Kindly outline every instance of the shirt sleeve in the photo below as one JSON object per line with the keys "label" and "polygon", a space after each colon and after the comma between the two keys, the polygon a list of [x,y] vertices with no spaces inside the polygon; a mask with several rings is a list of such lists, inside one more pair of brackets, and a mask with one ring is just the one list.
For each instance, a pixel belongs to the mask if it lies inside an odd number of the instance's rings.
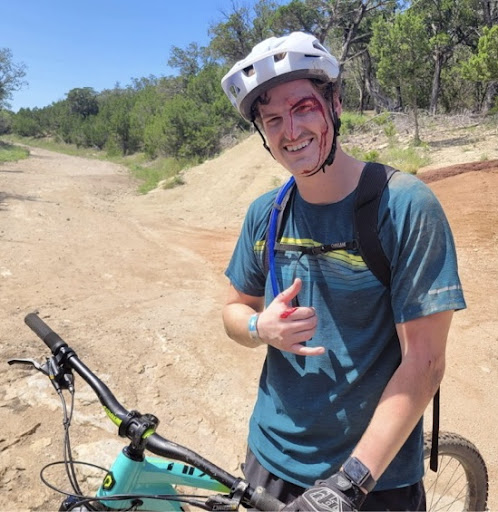
{"label": "shirt sleeve", "polygon": [[270,211],[276,191],[272,191],[262,196],[252,203],[249,208],[242,226],[241,232],[225,274],[236,289],[241,292],[253,296],[264,296],[265,290],[266,274],[263,263],[264,243],[269,220]]}
{"label": "shirt sleeve", "polygon": [[458,310],[466,307],[458,271],[456,252],[453,236],[447,219],[439,202],[432,191],[419,178],[399,172],[400,176],[393,180],[383,197],[379,214],[379,222],[382,244],[390,256],[392,273],[391,282],[391,299],[395,322],[399,323],[447,310]]}

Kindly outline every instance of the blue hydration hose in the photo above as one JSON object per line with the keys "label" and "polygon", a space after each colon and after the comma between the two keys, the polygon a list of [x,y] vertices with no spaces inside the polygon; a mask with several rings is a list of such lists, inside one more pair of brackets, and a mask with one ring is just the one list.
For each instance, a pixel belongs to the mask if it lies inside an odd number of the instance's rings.
{"label": "blue hydration hose", "polygon": [[278,217],[282,207],[282,202],[288,191],[296,183],[293,175],[280,189],[273,205],[270,216],[269,230],[267,242],[268,243],[267,252],[270,277],[274,298],[280,293],[275,268],[275,247],[276,239],[278,235],[277,231],[278,227]]}

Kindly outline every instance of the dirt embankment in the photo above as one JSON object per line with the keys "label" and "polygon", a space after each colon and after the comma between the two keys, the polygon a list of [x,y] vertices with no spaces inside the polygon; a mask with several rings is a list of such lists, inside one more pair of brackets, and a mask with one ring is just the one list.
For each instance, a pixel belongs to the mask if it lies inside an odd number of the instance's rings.
{"label": "dirt embankment", "polygon": [[[263,350],[245,350],[226,339],[219,317],[226,285],[223,273],[249,201],[281,180],[286,175],[261,148],[258,138],[251,138],[225,154],[190,171],[182,188],[137,196],[136,186],[123,169],[105,162],[69,157],[34,148],[29,160],[0,166],[0,337],[4,353],[0,367],[0,510],[46,510],[55,507],[59,499],[39,482],[38,472],[43,464],[62,459],[62,419],[54,393],[45,378],[5,364],[11,357],[45,357],[43,346],[22,322],[25,314],[34,310],[75,348],[82,359],[101,376],[126,406],[155,414],[161,418],[160,433],[203,454],[234,473],[243,458],[247,421],[253,402]],[[498,357],[498,252],[498,163],[489,161],[483,168],[464,166],[456,172],[430,170],[423,174],[445,207],[455,235],[468,310],[456,313],[450,339],[447,376],[442,391],[442,429],[459,432],[477,444],[488,462],[491,479],[490,509],[498,509],[498,442],[496,438]],[[106,464],[120,442],[90,391],[80,383],[72,444],[84,459]]]}

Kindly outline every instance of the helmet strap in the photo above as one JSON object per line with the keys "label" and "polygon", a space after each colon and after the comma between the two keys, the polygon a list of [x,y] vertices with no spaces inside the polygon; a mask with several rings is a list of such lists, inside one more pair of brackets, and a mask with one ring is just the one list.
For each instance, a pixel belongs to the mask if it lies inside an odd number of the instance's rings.
{"label": "helmet strap", "polygon": [[255,121],[253,119],[252,123],[254,127],[262,139],[264,148],[268,151],[273,158],[275,158],[272,153],[269,147],[263,134]]}
{"label": "helmet strap", "polygon": [[334,161],[337,148],[337,138],[340,134],[341,121],[333,110],[333,118],[334,134],[332,143],[331,150],[329,154],[321,168],[325,173],[325,167],[331,165]]}

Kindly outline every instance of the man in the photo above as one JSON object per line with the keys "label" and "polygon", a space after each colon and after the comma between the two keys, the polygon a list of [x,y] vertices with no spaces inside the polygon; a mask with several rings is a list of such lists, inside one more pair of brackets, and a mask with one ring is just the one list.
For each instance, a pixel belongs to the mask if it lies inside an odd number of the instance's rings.
{"label": "man", "polygon": [[373,275],[353,245],[347,249],[311,254],[294,249],[354,240],[353,212],[355,192],[365,164],[344,153],[338,141],[341,107],[339,96],[339,67],[335,58],[310,34],[293,33],[286,37],[269,39],[257,45],[246,59],[237,63],[222,80],[223,88],[242,116],[255,124],[272,156],[294,176],[297,189],[286,209],[279,241],[282,249],[276,253],[273,271],[281,293],[274,295],[264,257],[273,247],[264,248],[270,212],[278,191],[265,194],[251,204],[226,274],[231,282],[223,316],[226,334],[247,348],[267,344],[267,355],[260,380],[258,396],[250,422],[245,476],[255,485],[262,485],[295,510],[424,510],[422,414],[438,388],[444,373],[446,340],[453,312],[465,306],[457,269],[453,239],[443,211],[431,191],[414,176],[396,172],[383,193],[378,212],[378,235],[391,266],[391,286],[385,287]]}

